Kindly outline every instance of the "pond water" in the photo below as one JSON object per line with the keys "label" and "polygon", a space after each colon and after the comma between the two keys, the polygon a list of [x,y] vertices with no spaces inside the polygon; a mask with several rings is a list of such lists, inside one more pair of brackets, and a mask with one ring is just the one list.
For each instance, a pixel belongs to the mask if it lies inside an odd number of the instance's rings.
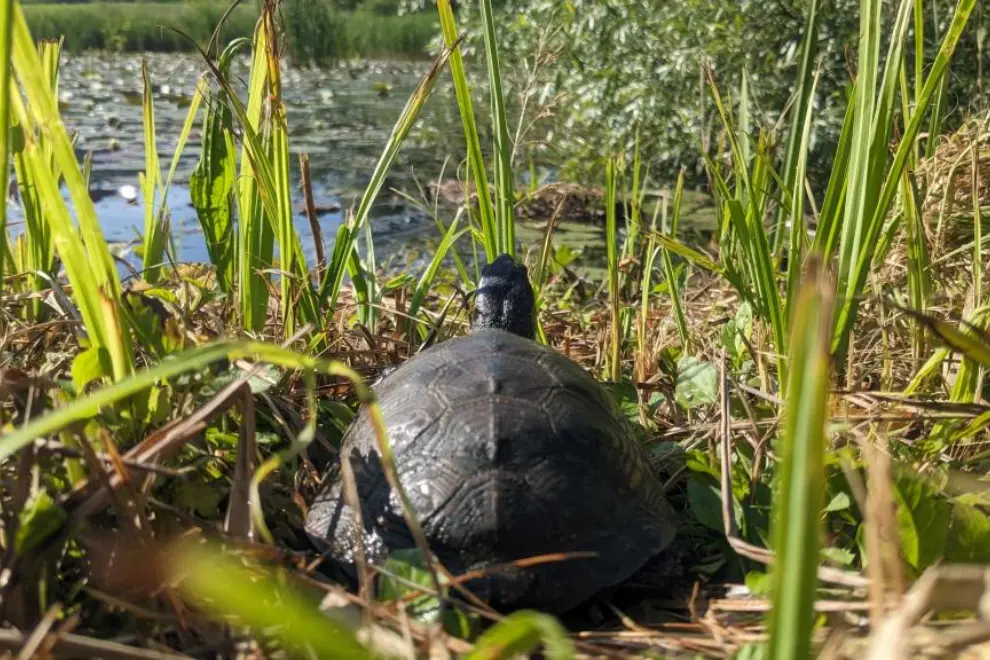
{"label": "pond water", "polygon": [[[303,153],[309,154],[313,190],[327,252],[347,208],[356,207],[395,122],[430,62],[362,62],[330,70],[285,68],[283,83],[288,119],[295,218],[308,260],[315,261],[315,249],[311,227],[302,209],[298,157]],[[59,92],[63,120],[77,136],[76,150],[81,162],[86,151],[93,154],[91,189],[103,230],[116,253],[138,268],[141,262],[131,251],[143,229],[144,217],[137,173],[144,169],[141,55],[81,54],[63,53]],[[454,176],[465,154],[463,134],[448,75],[444,74],[420,115],[416,130],[405,142],[374,207],[371,226],[378,261],[394,258],[396,267],[421,259],[442,235],[434,220],[392,190],[398,189],[426,201],[428,184],[444,171],[446,179]],[[153,86],[158,148],[162,175],[166,177],[198,78],[206,68],[197,55],[147,54]],[[168,199],[177,261],[208,262],[203,235],[189,197],[188,180],[200,157],[201,119],[195,125],[179,161]],[[557,230],[554,240],[598,253],[605,242],[601,227],[568,223]],[[540,242],[542,231],[538,226],[519,226],[518,233],[523,244]],[[244,57],[232,67],[237,88],[245,91],[248,61]],[[16,208],[11,206],[11,232],[16,234],[23,225]],[[536,171],[543,181],[552,180],[552,168],[540,167]]]}

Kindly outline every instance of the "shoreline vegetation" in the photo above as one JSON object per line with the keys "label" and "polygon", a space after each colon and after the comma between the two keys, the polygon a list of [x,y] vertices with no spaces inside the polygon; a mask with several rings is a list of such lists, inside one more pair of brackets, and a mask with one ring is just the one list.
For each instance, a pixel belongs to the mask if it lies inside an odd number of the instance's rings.
{"label": "shoreline vegetation", "polygon": [[[71,52],[90,50],[117,52],[194,52],[190,39],[202,47],[208,44],[222,18],[227,15],[218,34],[218,43],[225,44],[235,39],[252,37],[258,13],[255,3],[242,3],[228,12],[227,4],[213,0],[194,0],[189,2],[140,2],[26,3],[23,10],[33,35],[40,40],[64,38],[64,48]],[[337,61],[358,58],[391,59],[428,59],[427,46],[437,31],[437,20],[432,14],[421,12],[399,15],[376,12],[367,9],[341,10],[317,0],[302,2],[295,8],[288,4],[283,10],[287,45],[292,56],[306,63],[329,64]]]}
{"label": "shoreline vegetation", "polygon": [[[60,44],[36,40],[17,0],[0,6],[0,166],[0,190],[15,181],[25,231],[11,240],[0,205],[0,590],[1,648],[32,658],[54,651],[127,658],[219,655],[505,659],[537,651],[550,660],[580,657],[765,659],[946,657],[987,644],[990,546],[990,386],[990,294],[986,274],[990,210],[990,110],[983,108],[954,130],[944,124],[946,80],[974,54],[959,51],[977,0],[939,3],[938,31],[927,31],[924,0],[861,0],[855,68],[829,71],[842,82],[841,127],[825,180],[808,186],[812,128],[822,79],[813,54],[822,41],[816,0],[805,3],[792,96],[774,123],[753,122],[754,89],[698,60],[691,62],[715,120],[700,152],[718,218],[702,237],[682,224],[687,176],[683,167],[649,214],[642,202],[655,181],[636,145],[588,161],[601,185],[607,268],[599,278],[583,277],[572,266],[584,256],[556,242],[556,206],[542,222],[543,242],[520,245],[517,185],[523,171],[526,116],[503,98],[502,79],[526,64],[502,57],[493,0],[478,0],[476,57],[466,66],[451,0],[434,4],[444,48],[423,71],[384,144],[360,200],[332,237],[313,229],[318,265],[309,268],[293,218],[291,171],[309,171],[285,111],[280,1],[264,0],[247,41],[224,41],[208,61],[177,141],[162,145],[147,60],[141,69],[144,157],[137,200],[144,212],[138,271],[121,278],[89,193],[92,159],[77,155],[58,105]],[[537,338],[603,380],[642,439],[679,519],[675,575],[659,570],[602,603],[558,619],[537,611],[493,612],[417,551],[396,551],[382,567],[360,563],[357,592],[346,590],[302,532],[302,521],[359,405],[381,418],[371,383],[387,368],[464,331],[481,266],[505,252],[527,263],[535,294]],[[467,153],[456,148],[448,175],[473,194],[449,195],[456,209],[433,204],[437,242],[426,262],[387,276],[370,227],[396,157],[441,79],[452,80]],[[180,155],[195,128],[205,141],[189,183],[197,220],[208,243],[208,264],[175,263],[168,194]],[[405,522],[418,526],[382,430],[382,464]],[[241,52],[249,59],[245,100],[230,64]],[[474,101],[467,68],[489,84]],[[526,561],[581,560],[546,554]]]}

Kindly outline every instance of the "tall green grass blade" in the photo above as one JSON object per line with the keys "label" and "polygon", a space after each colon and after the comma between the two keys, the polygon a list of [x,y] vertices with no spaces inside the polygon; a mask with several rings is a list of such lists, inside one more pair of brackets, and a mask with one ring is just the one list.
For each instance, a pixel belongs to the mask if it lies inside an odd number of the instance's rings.
{"label": "tall green grass blade", "polygon": [[[878,196],[863,244],[867,246],[875,245],[887,213],[899,186],[901,176],[913,151],[913,144],[918,135],[926,108],[940,85],[941,78],[945,75],[964,28],[976,4],[976,0],[960,0],[951,23],[927,78],[918,104],[904,130],[892,164]],[[863,288],[873,256],[872,250],[864,250],[859,256],[846,287],[845,299],[839,309],[836,331],[833,340],[833,349],[837,356],[844,355],[846,342],[855,319],[859,304],[859,294]]]}
{"label": "tall green grass blade", "polygon": [[780,494],[774,501],[773,529],[772,533],[777,560],[772,572],[772,607],[769,618],[769,657],[782,660],[810,657],[819,557],[822,511],[825,489],[825,429],[829,395],[830,369],[829,344],[830,340],[832,295],[817,263],[814,259],[798,294],[790,343],[790,363],[801,367],[793,369],[786,392],[781,453]]}
{"label": "tall green grass blade", "polygon": [[331,308],[335,307],[345,272],[352,278],[360,302],[364,303],[368,290],[363,278],[361,266],[354,245],[363,226],[369,219],[372,205],[384,184],[389,170],[401,146],[414,125],[440,73],[454,52],[448,46],[437,58],[429,70],[425,72],[417,87],[410,96],[395,124],[383,151],[378,161],[353,218],[338,230],[333,252],[317,297],[321,304],[328,301]]}
{"label": "tall green grass blade", "polygon": [[9,186],[10,162],[10,106],[9,97],[11,92],[10,87],[11,54],[13,34],[13,1],[7,1],[0,4],[0,68],[0,128],[0,198],[0,269],[0,282],[3,281],[5,270],[4,261],[9,251],[6,222],[7,216],[7,193]]}
{"label": "tall green grass blade", "polygon": [[[664,217],[667,213],[667,198],[665,194],[661,203],[656,205],[651,221],[651,229],[648,235],[644,253],[640,289],[639,332],[638,338],[639,358],[637,365],[637,380],[645,381],[647,374],[645,370],[648,351],[647,342],[647,336],[653,273],[656,259],[661,253],[661,248],[656,246],[657,218],[661,211],[661,207]],[[672,277],[667,276],[668,289],[674,290]],[[687,352],[685,337],[681,335],[681,344]]]}
{"label": "tall green grass blade", "polygon": [[125,347],[112,345],[122,332],[109,326],[118,319],[105,313],[104,300],[106,300],[104,291],[90,275],[86,250],[82,240],[76,232],[53,175],[37,142],[29,137],[24,150],[25,164],[32,172],[39,204],[49,210],[46,216],[55,246],[65,265],[66,272],[73,289],[73,297],[81,315],[91,348],[96,350],[102,373],[118,379],[125,376],[130,367]]}
{"label": "tall green grass blade", "polygon": [[608,378],[613,382],[618,382],[620,375],[620,364],[621,338],[619,312],[620,302],[616,215],[617,161],[611,157],[606,160],[605,208],[606,214],[606,239],[609,299],[611,314],[608,371]]}
{"label": "tall green grass blade", "polygon": [[165,213],[167,196],[170,189],[184,149],[190,135],[203,100],[209,92],[209,88],[205,76],[201,76],[190,102],[185,121],[179,135],[166,178],[162,188],[162,201],[158,211],[160,216]]}
{"label": "tall green grass blade", "polygon": [[[25,218],[24,251],[20,266],[20,272],[27,273],[28,291],[40,291],[50,286],[45,277],[55,277],[55,254],[50,227],[40,203],[30,168],[26,167],[22,158],[15,152],[15,169],[22,198],[22,206]],[[61,46],[60,41],[43,41],[38,45],[45,77],[53,93],[57,99]],[[27,118],[25,124],[14,130],[30,130],[40,145],[43,159],[57,181],[61,175],[53,153],[52,144]],[[26,319],[39,321],[44,319],[48,309],[41,299],[32,299],[25,309]],[[21,105],[20,92],[11,86],[10,93],[10,103]],[[25,143],[22,136],[17,141],[19,152]],[[18,111],[17,116],[26,117],[26,113]],[[84,176],[86,187],[89,180],[88,176]]]}
{"label": "tall green grass blade", "polygon": [[365,223],[364,228],[365,258],[366,264],[364,271],[368,274],[367,281],[367,299],[369,302],[368,308],[367,323],[368,327],[372,329],[376,327],[376,307],[380,302],[378,293],[377,282],[377,264],[375,255],[373,234],[370,223]]}
{"label": "tall green grass blade", "polygon": [[[54,243],[69,272],[76,301],[86,312],[86,326],[94,347],[103,349],[109,357],[106,373],[118,381],[133,371],[133,355],[129,333],[119,324],[124,323],[115,312],[120,303],[121,285],[113,260],[99,226],[93,202],[79,166],[70,140],[59,116],[57,102],[20,6],[14,4],[13,57],[14,73],[26,92],[26,109],[43,131],[71,196],[79,229],[78,235],[60,193],[58,183],[31,135],[25,134],[27,159],[39,189],[39,198],[58,227],[53,229]],[[17,118],[22,125],[27,124],[26,116]]]}
{"label": "tall green grass blade", "polygon": [[[686,319],[682,306],[669,248],[661,247],[661,254],[668,291],[670,296],[676,325],[685,355],[690,352],[690,336],[688,331]],[[676,240],[679,223],[685,177],[685,171],[681,169],[678,175],[673,202],[672,219],[669,227],[663,226],[664,233]]]}
{"label": "tall green grass blade", "polygon": [[[975,194],[972,196],[973,216],[973,232],[974,244],[973,248],[972,281],[974,304],[978,303],[983,291],[983,258],[982,245],[983,239],[982,230],[981,201],[979,195]],[[971,148],[972,156],[971,169],[973,190],[977,192],[980,188],[979,143],[978,138]]]}
{"label": "tall green grass blade", "polygon": [[[266,2],[266,9],[263,14],[266,29],[265,52],[267,60],[269,91],[269,109],[268,126],[270,133],[271,202],[264,204],[271,220],[279,248],[281,274],[280,279],[280,300],[283,335],[287,339],[295,333],[296,309],[293,301],[300,299],[304,302],[299,308],[301,319],[305,322],[312,322],[320,326],[320,317],[315,308],[315,297],[304,295],[307,291],[312,293],[312,285],[310,281],[300,238],[294,224],[289,175],[290,160],[286,111],[282,94],[280,55],[276,38],[275,9]],[[299,288],[299,296],[294,295]],[[305,303],[308,298],[311,304]]]}
{"label": "tall green grass blade", "polygon": [[[814,97],[815,77],[813,70],[813,62],[817,52],[819,19],[818,10],[818,0],[811,0],[807,4],[805,25],[800,46],[800,60],[795,90],[797,101],[793,107],[784,168],[785,183],[784,189],[793,196],[799,159],[803,156],[806,162],[807,156],[807,140],[804,136],[807,131],[806,125],[809,121],[811,102]],[[774,254],[778,254],[783,246],[784,226],[787,208],[782,205],[778,208],[772,246]],[[792,233],[795,226],[792,219]]]}
{"label": "tall green grass blade", "polygon": [[[776,268],[771,255],[769,240],[763,220],[768,197],[765,193],[770,179],[771,143],[769,132],[761,131],[751,175],[742,149],[735,135],[735,128],[717,87],[713,73],[708,70],[709,88],[724,127],[733,157],[733,172],[736,183],[736,195],[732,194],[727,184],[710,159],[706,157],[709,171],[715,183],[715,188],[723,203],[728,225],[742,252],[741,257],[755,296],[756,307],[764,320],[770,324],[776,358],[779,386],[785,392],[787,373],[786,362],[787,342],[781,297],[776,280]],[[731,267],[732,260],[723,256],[722,263]],[[740,294],[746,297],[748,292],[739,287]]]}
{"label": "tall green grass blade", "polygon": [[[242,144],[241,164],[237,197],[238,205],[237,224],[238,246],[238,280],[243,328],[258,332],[264,327],[269,296],[268,279],[261,271],[270,267],[273,259],[274,237],[270,226],[263,217],[257,178],[252,173],[252,166],[248,154],[249,147],[246,141]],[[252,131],[257,131],[261,124],[263,105],[267,93],[266,36],[263,22],[259,20],[255,33],[248,89],[248,101],[246,111],[237,114],[242,126],[247,123]],[[225,86],[223,99],[233,112],[238,104],[237,98]],[[229,59],[241,44],[237,42],[228,46],[224,54]],[[221,56],[221,65],[226,61]],[[225,75],[222,65],[221,73]]]}
{"label": "tall green grass blade", "polygon": [[[28,135],[41,141],[23,104],[20,91],[11,79],[7,86],[8,100],[10,150],[13,157],[14,171],[18,187],[25,227],[24,233],[20,236],[17,248],[9,255],[15,272],[26,274],[26,290],[31,291],[41,291],[49,286],[41,274],[53,275],[54,253],[50,223],[43,214],[37,187],[33,179],[33,170],[28,166],[26,148]],[[24,319],[30,321],[42,321],[45,309],[41,300],[31,300],[25,308]]]}
{"label": "tall green grass blade", "polygon": [[167,228],[155,213],[156,205],[156,195],[161,183],[161,176],[157,145],[156,128],[152,87],[146,58],[142,58],[141,71],[143,83],[143,94],[142,99],[145,159],[145,171],[138,174],[144,200],[144,210],[145,220],[143,250],[144,280],[153,284],[160,280],[165,245],[167,238]]}
{"label": "tall green grass blade", "polygon": [[437,5],[443,37],[448,48],[453,48],[450,58],[450,68],[468,150],[468,161],[472,178],[478,193],[480,221],[483,235],[486,258],[489,263],[500,253],[501,245],[499,239],[496,216],[493,208],[487,174],[474,115],[469,89],[459,45],[459,39],[450,0],[437,0]]}
{"label": "tall green grass blade", "polygon": [[[800,127],[800,136],[796,148],[797,157],[793,164],[793,176],[788,170],[788,177],[785,181],[790,186],[789,191],[791,200],[790,229],[788,256],[787,295],[786,300],[788,325],[792,322],[792,306],[797,299],[797,293],[804,261],[807,240],[807,230],[804,213],[805,184],[812,120],[813,106],[806,102],[804,117],[798,117],[793,129],[796,133]],[[814,75],[807,93],[812,98],[819,80],[820,69]]]}
{"label": "tall green grass blade", "polygon": [[848,179],[848,168],[855,122],[857,87],[854,83],[850,88],[850,94],[835,154],[832,161],[831,173],[820,212],[818,226],[811,250],[827,259],[832,257],[838,244],[839,230],[842,226],[843,212]]}
{"label": "tall green grass blade", "polygon": [[744,64],[740,79],[739,99],[738,106],[738,121],[741,151],[744,162],[748,165],[752,158],[752,151],[750,141],[752,125],[752,118],[750,108],[750,99],[748,81],[748,70]]}
{"label": "tall green grass blade", "polygon": [[914,106],[917,107],[920,97],[924,79],[925,34],[924,17],[924,4],[923,0],[914,0],[913,15],[914,49]]}
{"label": "tall green grass blade", "polygon": [[879,66],[882,0],[862,0],[860,4],[860,30],[856,104],[853,129],[844,217],[842,225],[838,270],[840,290],[844,288],[856,256],[861,252],[860,246],[865,232],[865,217],[869,194],[870,153],[874,135],[873,126],[876,103],[877,74]]}
{"label": "tall green grass blade", "polygon": [[[902,176],[901,195],[904,221],[906,228],[905,236],[907,257],[908,291],[908,298],[912,307],[923,312],[927,309],[929,297],[932,289],[931,274],[925,229],[919,201],[920,197],[911,177],[905,172]],[[915,326],[912,333],[912,355],[917,366],[925,351],[923,328]]]}
{"label": "tall green grass blade", "polygon": [[437,247],[427,267],[422,274],[415,288],[410,300],[408,313],[410,317],[416,318],[425,299],[431,288],[442,263],[450,250],[459,238],[470,229],[466,228],[458,229],[459,220],[461,216],[458,214],[447,229],[440,243]]}
{"label": "tall green grass blade", "polygon": [[512,150],[510,142],[508,123],[502,88],[500,65],[494,16],[491,0],[481,0],[480,4],[484,29],[484,39],[491,100],[491,113],[493,124],[493,139],[497,235],[499,242],[498,251],[515,256],[514,206],[515,188],[511,157]]}
{"label": "tall green grass blade", "polygon": [[[242,212],[246,207],[251,216],[246,220],[242,213],[238,225],[244,237],[240,243],[250,252],[241,251],[241,257],[253,262],[242,268],[248,278],[254,273],[254,266],[272,258],[275,232],[279,233],[281,258],[290,267],[282,269],[282,278],[297,283],[299,317],[319,329],[323,326],[316,296],[306,270],[301,242],[293,226],[287,230],[285,219],[287,214],[291,224],[291,208],[286,201],[288,177],[286,171],[289,162],[283,104],[281,100],[279,61],[274,17],[277,10],[271,3],[266,2],[258,28],[247,109],[231,86],[224,71],[203,54],[223,90],[234,115],[240,126],[245,158],[242,162],[242,185],[249,176],[253,181],[241,190]],[[270,121],[261,122],[262,101],[269,101]],[[265,316],[250,318],[252,323],[264,324]],[[290,283],[282,282],[283,290],[292,292]],[[261,137],[256,130],[258,123],[263,123]],[[247,313],[264,312],[248,308]],[[291,320],[285,319],[286,327],[291,327]],[[245,176],[244,167],[249,168]]]}

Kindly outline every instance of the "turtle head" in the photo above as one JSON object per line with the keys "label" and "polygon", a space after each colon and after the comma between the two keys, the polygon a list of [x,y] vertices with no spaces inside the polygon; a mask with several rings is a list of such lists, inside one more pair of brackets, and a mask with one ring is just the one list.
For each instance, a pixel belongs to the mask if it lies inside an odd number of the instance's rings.
{"label": "turtle head", "polygon": [[497,328],[531,339],[535,337],[534,322],[534,295],[528,279],[528,272],[525,266],[516,262],[509,254],[502,254],[484,268],[475,297],[475,309],[472,321],[472,329]]}

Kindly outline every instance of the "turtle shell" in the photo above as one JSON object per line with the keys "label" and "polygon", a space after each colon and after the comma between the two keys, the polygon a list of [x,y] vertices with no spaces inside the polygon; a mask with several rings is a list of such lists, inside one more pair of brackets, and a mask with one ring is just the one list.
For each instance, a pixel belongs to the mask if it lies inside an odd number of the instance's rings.
{"label": "turtle shell", "polygon": [[[564,356],[529,339],[498,329],[480,329],[465,337],[448,340],[409,359],[376,387],[399,477],[435,556],[453,574],[553,553],[596,553],[588,556],[496,571],[465,585],[498,609],[536,608],[553,612],[564,612],[625,579],[669,545],[675,534],[674,516],[644,450],[607,392],[584,369]],[[361,514],[348,507],[339,464],[330,471],[307,516],[306,532],[352,575],[360,541],[368,562],[381,562],[391,550],[416,547],[403,519],[399,498],[390,488],[380,463],[376,437],[366,409],[361,410],[343,437],[341,457],[350,456]]]}

